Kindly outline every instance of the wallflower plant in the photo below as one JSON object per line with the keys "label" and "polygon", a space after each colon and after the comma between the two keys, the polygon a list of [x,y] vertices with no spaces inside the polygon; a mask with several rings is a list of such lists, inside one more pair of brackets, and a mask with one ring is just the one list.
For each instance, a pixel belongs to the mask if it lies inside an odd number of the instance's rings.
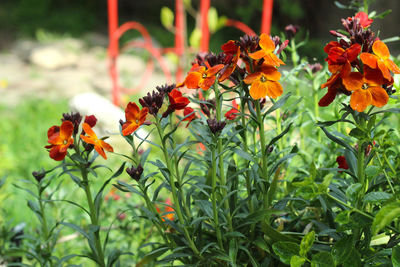
{"label": "wallflower plant", "polygon": [[[297,42],[297,26],[287,26],[287,38],[267,35],[242,37],[222,44],[220,54],[201,54],[196,57],[184,80],[177,84],[161,86],[139,99],[138,103],[130,102],[125,106],[125,120],[120,120],[120,134],[131,151],[124,155],[94,132],[95,116],[87,116],[81,125],[82,117],[77,113],[64,114],[61,124],[50,127],[47,133],[49,157],[61,163],[53,169],[34,174],[39,194],[31,192],[38,202],[30,207],[40,219],[43,244],[38,250],[28,249],[42,266],[58,266],[77,257],[88,258],[99,266],[223,266],[356,266],[398,265],[400,261],[399,196],[398,174],[400,169],[398,141],[400,136],[396,129],[389,129],[383,123],[400,110],[390,106],[396,103],[394,75],[400,72],[385,43],[369,27],[373,21],[366,12],[361,12],[342,20],[344,30],[330,32],[336,39],[325,46],[327,67],[309,63],[298,55],[298,48],[307,42]],[[102,224],[107,208],[103,204],[103,192],[112,185],[110,196],[126,193],[141,199],[129,198],[116,219],[126,222],[122,233],[139,244],[136,251],[123,251],[114,244],[110,233],[115,230]],[[48,175],[58,170],[61,176],[68,175],[85,194],[86,202],[42,196],[54,177]],[[88,245],[87,250],[60,258],[51,256],[57,246],[57,228],[68,227],[78,232]],[[56,201],[72,205],[87,215],[79,224],[66,215],[61,221],[48,223],[45,206]],[[122,162],[118,170],[107,179],[97,178],[97,169],[109,167],[96,163],[100,154],[104,160],[111,154]],[[130,236],[129,222],[139,222],[141,230]],[[293,65],[293,69],[281,69],[286,64]],[[95,177],[101,185],[93,187]],[[139,129],[145,130],[147,135],[138,134]],[[119,200],[108,196],[106,201]],[[128,211],[133,217],[125,217]]]}

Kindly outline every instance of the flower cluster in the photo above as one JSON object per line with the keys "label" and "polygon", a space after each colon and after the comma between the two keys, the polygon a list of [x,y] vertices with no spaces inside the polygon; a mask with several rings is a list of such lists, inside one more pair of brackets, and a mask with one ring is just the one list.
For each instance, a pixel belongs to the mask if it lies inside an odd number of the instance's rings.
{"label": "flower cluster", "polygon": [[[49,128],[47,133],[49,145],[44,147],[49,150],[49,157],[57,161],[62,161],[68,155],[68,149],[76,148],[76,143],[73,143],[78,139],[77,136],[82,117],[79,113],[72,113],[68,114],[63,114],[62,124],[59,126],[53,126]],[[89,116],[85,116],[85,119],[82,125],[82,131],[79,136],[81,140],[85,142],[86,146],[86,151],[90,152],[94,148],[104,159],[108,159],[104,151],[113,152],[113,147],[103,140],[98,138],[92,128],[97,124],[97,118],[93,115]]]}
{"label": "flower cluster", "polygon": [[387,104],[393,83],[392,73],[396,74],[400,73],[399,67],[391,60],[389,51],[385,43],[378,39],[372,31],[368,28],[372,21],[364,12],[359,12],[353,17],[341,20],[347,34],[343,34],[336,31],[330,31],[339,40],[330,42],[325,46],[324,51],[329,55],[326,59],[331,76],[321,87],[329,90],[319,102],[319,106],[327,106],[335,100],[336,95],[341,94],[350,95],[350,105],[352,109],[362,113],[370,104],[377,107],[382,107]]}

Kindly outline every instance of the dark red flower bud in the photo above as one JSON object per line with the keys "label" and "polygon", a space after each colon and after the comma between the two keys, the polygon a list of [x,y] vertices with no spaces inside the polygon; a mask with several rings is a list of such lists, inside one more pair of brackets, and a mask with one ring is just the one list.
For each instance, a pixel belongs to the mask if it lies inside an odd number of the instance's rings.
{"label": "dark red flower bud", "polygon": [[130,176],[132,178],[138,182],[139,181],[141,176],[143,172],[143,167],[139,164],[137,168],[133,167],[135,166],[131,166],[131,167],[126,169],[126,171]]}
{"label": "dark red flower bud", "polygon": [[287,36],[288,39],[292,39],[297,33],[299,31],[299,27],[298,25],[294,25],[290,24],[285,27],[285,32]]}
{"label": "dark red flower bud", "polygon": [[207,123],[209,127],[211,132],[214,134],[216,134],[222,131],[226,124],[226,122],[224,121],[218,121],[215,119],[207,119]]}
{"label": "dark red flower bud", "polygon": [[38,183],[40,183],[41,180],[45,177],[46,173],[44,170],[39,170],[41,171],[33,171],[32,174],[34,178],[35,178]]}
{"label": "dark red flower bud", "polygon": [[345,169],[349,169],[349,167],[346,161],[346,158],[343,156],[338,156],[336,160],[339,166],[338,167],[338,168]]}
{"label": "dark red flower bud", "polygon": [[84,123],[90,124],[88,125],[92,128],[96,125],[97,121],[97,118],[93,115],[89,115],[91,116],[85,116],[85,118]]}

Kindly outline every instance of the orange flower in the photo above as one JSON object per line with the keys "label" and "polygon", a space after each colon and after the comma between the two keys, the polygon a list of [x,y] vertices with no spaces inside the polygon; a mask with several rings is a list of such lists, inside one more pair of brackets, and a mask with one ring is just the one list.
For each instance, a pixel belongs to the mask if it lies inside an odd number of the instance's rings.
{"label": "orange flower", "polygon": [[138,129],[138,127],[144,123],[147,115],[148,113],[148,108],[146,107],[141,110],[139,108],[136,103],[130,102],[129,102],[125,110],[125,115],[126,121],[122,126],[122,133],[125,137],[126,136],[131,134]]}
{"label": "orange flower", "polygon": [[74,128],[72,121],[67,121],[62,122],[61,126],[53,126],[49,129],[47,133],[48,137],[48,142],[50,145],[44,147],[50,149],[49,156],[56,161],[60,161],[64,159],[67,153],[67,149],[73,144],[74,140],[72,136]]}
{"label": "orange flower", "polygon": [[261,71],[250,74],[243,80],[247,84],[251,84],[250,93],[251,97],[256,100],[268,96],[272,98],[275,98],[279,96],[283,93],[283,89],[278,80],[280,79],[281,75],[275,67],[269,66],[264,65],[261,69]]}
{"label": "orange flower", "polygon": [[216,74],[225,66],[223,64],[219,64],[207,69],[203,66],[198,66],[194,68],[190,71],[182,85],[185,84],[187,88],[192,89],[196,89],[200,88],[204,90],[208,90],[214,83],[216,78]]}
{"label": "orange flower", "polygon": [[265,60],[265,64],[270,65],[277,67],[281,65],[285,65],[285,63],[281,60],[273,53],[275,49],[275,44],[267,34],[263,33],[260,37],[259,45],[261,48],[261,50],[249,54],[249,56],[253,59],[258,60],[262,58]]}
{"label": "orange flower", "polygon": [[82,135],[80,135],[80,138],[86,143],[94,145],[94,149],[105,159],[107,159],[107,157],[104,150],[111,152],[113,152],[113,148],[107,143],[97,137],[97,136],[92,129],[89,124],[83,122],[82,127],[83,129],[88,136]]}
{"label": "orange flower", "polygon": [[353,72],[349,74],[346,78],[343,78],[343,83],[347,90],[353,91],[351,96],[350,103],[351,108],[359,112],[363,111],[370,105],[378,107],[382,107],[387,104],[389,97],[386,91],[382,86],[383,81],[382,77],[379,72],[371,70],[365,69],[364,71],[364,75],[358,72]]}
{"label": "orange flower", "polygon": [[[166,207],[165,205],[164,213],[169,213],[161,216],[163,221],[166,219],[173,221],[174,219],[174,209],[171,207],[172,203],[170,199],[169,198],[165,201]],[[160,208],[156,206],[156,209],[158,213],[162,213],[161,212]]]}
{"label": "orange flower", "polygon": [[373,69],[377,69],[378,68],[381,72],[385,79],[391,80],[391,76],[390,71],[396,74],[400,74],[400,69],[393,61],[389,59],[390,53],[386,45],[380,40],[376,40],[372,46],[372,50],[374,54],[368,53],[361,53],[360,57],[363,63]]}
{"label": "orange flower", "polygon": [[236,100],[233,100],[232,103],[233,107],[227,112],[225,114],[226,119],[230,120],[234,120],[239,112],[239,106],[236,102]]}

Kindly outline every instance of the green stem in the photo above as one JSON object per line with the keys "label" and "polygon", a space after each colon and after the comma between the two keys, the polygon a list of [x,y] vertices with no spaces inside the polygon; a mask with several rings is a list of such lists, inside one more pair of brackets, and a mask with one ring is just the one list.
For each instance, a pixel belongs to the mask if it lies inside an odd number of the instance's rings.
{"label": "green stem", "polygon": [[[41,214],[42,220],[42,230],[44,235],[44,239],[46,247],[49,253],[51,249],[49,242],[49,237],[50,239],[48,228],[47,220],[44,207],[43,204],[42,197],[41,193],[39,193],[39,198],[38,200]],[[53,265],[53,263],[50,257],[48,260],[50,267],[54,266]],[[40,191],[40,189],[38,190]]]}
{"label": "green stem", "polygon": [[218,243],[221,249],[223,250],[223,246],[221,233],[219,223],[219,217],[217,207],[217,192],[216,183],[217,177],[216,172],[217,168],[216,159],[216,154],[214,146],[211,151],[212,155],[212,197],[211,195],[213,213],[214,217],[214,225],[217,237]]}
{"label": "green stem", "polygon": [[[220,182],[222,194],[222,199],[224,199],[224,206],[228,223],[229,231],[233,231],[232,221],[230,209],[228,200],[227,195],[227,188],[226,190],[227,183],[225,175],[224,165],[223,148],[222,139],[218,137],[217,141],[218,157]],[[217,78],[214,84],[214,90],[216,101],[216,117],[217,121],[221,121],[222,117],[221,113],[222,107],[221,95],[218,89],[218,80]]]}
{"label": "green stem", "polygon": [[164,135],[160,125],[160,119],[157,117],[155,117],[156,121],[156,125],[159,136],[162,142],[162,149],[164,156],[165,161],[167,165],[167,168],[170,173],[170,181],[171,191],[173,199],[173,205],[179,221],[182,226],[183,226],[184,234],[189,243],[189,245],[195,254],[200,257],[200,256],[199,252],[190,235],[185,224],[185,222],[180,205],[177,194],[177,190],[175,184],[175,178],[174,169],[172,165],[171,161],[169,157],[167,148],[165,142],[163,139]]}
{"label": "green stem", "polygon": [[[384,167],[383,163],[380,158],[378,154],[376,158],[378,159],[380,166],[382,169],[386,179],[393,194],[394,195],[395,195],[395,191],[393,187],[389,177]],[[384,153],[382,154],[385,156],[387,156]],[[395,175],[394,177],[396,177]]]}
{"label": "green stem", "polygon": [[[262,177],[265,181],[265,183],[266,187],[269,181],[268,176],[267,164],[266,147],[264,124],[264,122],[261,114],[261,110],[260,103],[257,99],[255,102],[257,117],[257,121],[259,125],[259,131],[261,147],[260,147],[262,159],[262,164],[261,168],[262,172]],[[265,190],[264,197],[264,208],[268,208],[269,205],[267,196],[266,191],[268,190]]]}
{"label": "green stem", "polygon": [[90,188],[90,184],[88,179],[87,170],[85,166],[81,165],[81,171],[83,182],[84,189],[86,194],[87,200],[89,206],[89,210],[91,222],[92,225],[98,227],[98,229],[94,234],[94,238],[96,250],[95,255],[97,255],[97,258],[99,266],[104,267],[106,266],[105,261],[103,249],[101,244],[100,235],[100,226],[98,220],[98,215],[96,210],[95,207]]}
{"label": "green stem", "polygon": [[357,202],[358,209],[361,202],[362,197],[363,197],[367,187],[366,185],[365,176],[365,153],[362,142],[359,142],[357,157],[357,175],[358,181],[362,186],[360,191],[359,198]]}

